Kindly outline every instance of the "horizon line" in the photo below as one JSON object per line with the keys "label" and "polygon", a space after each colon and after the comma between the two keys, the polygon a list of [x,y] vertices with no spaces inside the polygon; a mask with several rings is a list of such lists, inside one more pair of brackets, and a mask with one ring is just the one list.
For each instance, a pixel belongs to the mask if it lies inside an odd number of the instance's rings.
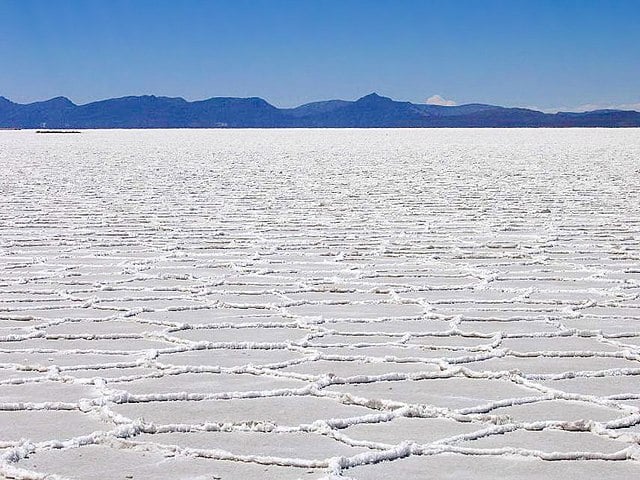
{"label": "horizon line", "polygon": [[[134,94],[103,98],[82,103],[77,103],[65,95],[59,95],[45,99],[19,103],[0,94],[0,98],[16,105],[30,105],[47,102],[58,99],[63,99],[69,102],[74,106],[79,107],[102,102],[130,98],[143,98],[147,97],[176,100],[181,100],[187,103],[196,103],[216,99],[259,99],[280,110],[289,110],[312,104],[319,103],[337,101],[354,103],[367,97],[374,96],[389,99],[395,102],[419,105],[427,105],[433,107],[452,108],[473,105],[483,105],[508,109],[521,109],[539,112],[547,114],[568,113],[587,113],[599,111],[627,111],[640,113],[640,102],[636,104],[605,105],[587,104],[572,108],[542,108],[535,106],[520,106],[516,105],[510,106],[480,102],[454,103],[448,103],[444,104],[424,102],[419,103],[406,100],[398,100],[385,95],[381,95],[374,91],[368,94],[349,100],[338,98],[311,101],[288,107],[281,107],[260,96],[229,96],[223,95],[189,100],[182,96],[159,95],[153,94]],[[440,97],[438,94],[433,96]]]}

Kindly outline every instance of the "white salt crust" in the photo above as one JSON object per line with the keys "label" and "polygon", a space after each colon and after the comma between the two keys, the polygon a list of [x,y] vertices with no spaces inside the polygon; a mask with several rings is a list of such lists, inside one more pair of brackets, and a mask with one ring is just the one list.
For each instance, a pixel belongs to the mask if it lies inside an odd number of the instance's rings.
{"label": "white salt crust", "polygon": [[248,130],[86,131],[74,136],[37,135],[29,131],[0,133],[0,477],[17,479],[422,478],[540,478],[554,474],[569,478],[638,476],[640,469],[640,130],[499,130]]}

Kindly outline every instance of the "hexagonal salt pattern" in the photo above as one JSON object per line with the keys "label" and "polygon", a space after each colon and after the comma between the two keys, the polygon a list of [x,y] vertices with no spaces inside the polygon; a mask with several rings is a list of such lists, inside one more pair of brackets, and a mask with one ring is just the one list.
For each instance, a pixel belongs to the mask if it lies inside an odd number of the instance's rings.
{"label": "hexagonal salt pattern", "polygon": [[422,130],[188,131],[87,131],[71,136],[39,135],[29,131],[0,132],[0,477],[16,479],[348,479],[429,478],[636,478],[640,472],[640,140],[638,130]]}

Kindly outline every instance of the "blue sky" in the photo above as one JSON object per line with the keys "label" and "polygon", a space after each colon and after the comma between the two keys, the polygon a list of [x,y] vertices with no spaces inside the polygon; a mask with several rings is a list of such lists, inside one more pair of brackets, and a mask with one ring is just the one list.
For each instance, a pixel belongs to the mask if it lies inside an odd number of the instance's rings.
{"label": "blue sky", "polygon": [[459,103],[478,102],[506,105],[530,106],[547,109],[640,104],[640,0],[415,0],[220,0],[216,1],[114,0],[0,0],[0,94],[20,103],[64,95],[79,103],[110,97],[148,93],[197,99],[215,96],[261,96],[277,106],[290,106],[314,100],[336,98],[353,99],[373,91],[401,100],[421,102],[436,94]]}

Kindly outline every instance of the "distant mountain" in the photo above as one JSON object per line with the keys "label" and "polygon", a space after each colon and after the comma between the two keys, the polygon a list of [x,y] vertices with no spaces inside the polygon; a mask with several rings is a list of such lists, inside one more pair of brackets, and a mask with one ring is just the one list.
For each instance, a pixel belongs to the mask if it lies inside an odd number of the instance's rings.
{"label": "distant mountain", "polygon": [[470,104],[458,106],[445,106],[400,102],[372,93],[355,101],[333,100],[309,103],[295,108],[278,108],[258,97],[246,98],[216,97],[200,101],[189,102],[182,98],[147,96],[130,96],[77,105],[63,97],[27,104],[18,104],[0,96],[0,128],[46,128],[50,129],[117,128],[365,128],[392,127],[640,127],[640,113],[635,111],[611,110],[599,110],[581,113],[563,112],[551,114],[529,109],[504,107],[480,104]]}

